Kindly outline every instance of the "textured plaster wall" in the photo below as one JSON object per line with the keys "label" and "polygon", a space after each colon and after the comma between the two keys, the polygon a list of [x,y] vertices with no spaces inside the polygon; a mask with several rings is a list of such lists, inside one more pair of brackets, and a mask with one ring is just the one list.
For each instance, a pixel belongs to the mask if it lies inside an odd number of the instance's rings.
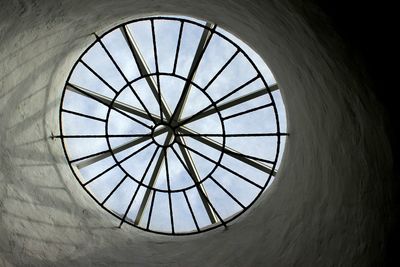
{"label": "textured plaster wall", "polygon": [[[205,1],[174,0],[54,1],[0,0],[0,266],[28,265],[39,266],[93,266],[126,265],[149,266],[255,266],[259,265],[284,266],[363,266],[380,264],[384,248],[384,227],[387,181],[391,175],[391,163],[390,149],[383,126],[383,112],[372,96],[370,88],[359,67],[348,61],[338,39],[323,16],[309,1],[245,1],[231,0]],[[147,234],[128,226],[117,229],[115,219],[102,210],[84,193],[66,165],[60,142],[49,138],[51,132],[58,134],[58,117],[59,99],[69,71],[77,57],[93,39],[92,32],[101,33],[113,25],[138,16],[156,13],[178,13],[210,20],[230,30],[251,45],[268,63],[281,87],[287,110],[290,136],[288,140],[280,173],[269,191],[259,200],[257,205],[229,227],[190,237],[169,237]]]}

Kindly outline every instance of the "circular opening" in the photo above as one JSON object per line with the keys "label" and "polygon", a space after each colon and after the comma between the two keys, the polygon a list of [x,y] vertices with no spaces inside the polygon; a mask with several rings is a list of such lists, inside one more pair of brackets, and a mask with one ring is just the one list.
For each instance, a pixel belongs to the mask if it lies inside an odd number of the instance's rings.
{"label": "circular opening", "polygon": [[284,110],[277,85],[269,69],[258,55],[241,41],[214,24],[184,17],[159,17],[134,20],[115,27],[96,39],[77,61],[68,78],[63,94],[60,112],[60,131],[65,153],[72,170],[80,183],[99,205],[119,219],[119,225],[126,223],[147,231],[164,234],[182,235],[203,232],[221,226],[225,226],[249,208],[276,176],[281,148],[286,134]]}

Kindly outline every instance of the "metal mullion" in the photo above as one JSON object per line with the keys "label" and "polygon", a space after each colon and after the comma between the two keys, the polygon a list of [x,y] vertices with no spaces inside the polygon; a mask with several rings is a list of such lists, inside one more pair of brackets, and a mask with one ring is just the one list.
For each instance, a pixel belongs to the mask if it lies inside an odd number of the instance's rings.
{"label": "metal mullion", "polygon": [[103,49],[106,53],[111,61],[127,84],[130,89],[140,103],[143,108],[146,112],[151,120],[156,124],[156,122],[147,108],[144,104],[140,97],[133,88],[129,81],[117,63],[102,41],[98,36],[98,42],[99,42]]}
{"label": "metal mullion", "polygon": [[[146,141],[151,139],[151,136],[146,136],[138,138],[137,138],[125,144],[121,145],[117,147],[112,150],[113,153],[116,154],[132,147]],[[92,164],[110,156],[111,154],[111,150],[107,150],[100,154],[92,156],[95,158],[87,157],[86,156],[87,161],[77,164],[77,168],[82,168]],[[161,129],[153,133],[153,137],[160,135],[167,131],[166,127]]]}
{"label": "metal mullion", "polygon": [[[71,164],[79,161],[87,159],[100,155],[107,153],[110,153],[110,150],[105,150],[92,154],[79,158],[69,161],[70,164],[71,162]],[[76,166],[79,169],[85,167],[87,166],[80,167],[78,163]]]}
{"label": "metal mullion", "polygon": [[[207,194],[203,185],[204,184],[200,184],[201,179],[198,173],[197,169],[191,156],[189,152],[184,147],[178,146],[181,151],[183,158],[188,169],[192,177],[199,185],[196,190],[201,190],[207,198]],[[202,198],[202,201],[209,218],[212,223],[216,223],[217,221],[215,215],[208,205],[206,200]],[[180,137],[181,136],[176,136],[176,137],[178,141],[184,143],[182,144],[186,144],[184,138]]]}
{"label": "metal mullion", "polygon": [[117,162],[113,165],[108,168],[99,174],[94,177],[83,184],[85,186],[90,183],[97,179],[109,171],[117,166],[135,155],[139,153],[151,145],[152,143],[150,142],[138,150],[121,160],[122,161]]}
{"label": "metal mullion", "polygon": [[[261,88],[259,90],[234,99],[219,106],[217,104],[217,109],[216,109],[211,106],[210,106],[206,109],[200,113],[199,114],[196,118],[192,119],[191,122],[193,122],[214,114],[235,106],[246,102],[254,99],[263,95],[268,94],[268,92],[266,88]],[[277,84],[275,84],[270,87],[269,87],[271,92],[279,89]],[[183,121],[187,121],[188,117],[183,119],[181,120]]]}
{"label": "metal mullion", "polygon": [[[211,202],[211,200],[207,197],[205,197],[208,203],[208,204],[212,209],[217,216],[222,225],[226,228],[227,226],[225,222],[219,214],[215,207],[214,206]],[[204,193],[201,190],[199,193],[200,195]]]}
{"label": "metal mullion", "polygon": [[120,223],[118,227],[121,228],[121,227],[124,222],[133,202],[136,197],[137,194],[140,188],[140,185],[138,184],[134,194],[133,195],[123,216]]}
{"label": "metal mullion", "polygon": [[65,109],[60,110],[63,112],[72,114],[78,116],[84,117],[90,119],[99,121],[103,122],[107,122],[105,121],[107,120],[96,117],[92,116],[77,112],[72,111]]}
{"label": "metal mullion", "polygon": [[60,138],[68,138],[66,139],[73,138],[105,138],[109,137],[114,138],[120,137],[118,138],[131,137],[140,137],[147,136],[151,137],[151,134],[134,134],[126,135],[123,134],[119,135],[65,135],[55,136],[53,137]]}
{"label": "metal mullion", "polygon": [[149,229],[149,227],[151,219],[153,209],[154,205],[155,196],[157,191],[153,191],[155,190],[151,191],[153,192],[150,206],[149,214],[147,223],[146,228],[147,229]]}
{"label": "metal mullion", "polygon": [[[87,96],[89,95],[102,101],[101,103],[107,105],[107,107],[112,106],[113,107],[129,113],[148,120],[151,120],[145,111],[135,107],[129,105],[118,101],[116,100],[114,101],[110,98],[99,94],[87,89],[77,85],[69,83],[66,88],[71,91],[82,95]],[[156,121],[160,121],[160,118],[156,115],[155,114],[151,114],[154,118]],[[76,88],[80,89],[80,91],[75,89]]]}
{"label": "metal mullion", "polygon": [[157,101],[161,107],[166,119],[170,119],[171,112],[168,107],[164,99],[161,96],[161,103],[159,102],[158,92],[156,84],[153,79],[150,75],[150,71],[140,51],[138,46],[135,41],[127,25],[120,27],[120,29],[132,53],[138,67],[141,76],[145,76],[145,78],[153,94]]}
{"label": "metal mullion", "polygon": [[[273,173],[272,169],[268,166],[250,159],[244,157],[238,156],[239,152],[233,149],[226,146],[225,147],[225,148],[219,143],[211,139],[210,138],[193,135],[192,138],[215,149],[220,151],[222,150],[230,152],[232,157],[262,171],[267,173],[270,174],[272,171],[272,176],[276,174],[276,172],[274,169]],[[185,127],[181,127],[179,132],[182,132],[192,134],[197,134],[197,133]]]}
{"label": "metal mullion", "polygon": [[210,179],[219,187],[230,197],[239,205],[241,206],[241,208],[245,209],[245,206],[235,197],[224,187],[212,176],[210,174]]}
{"label": "metal mullion", "polygon": [[209,87],[219,76],[233,60],[238,54],[240,51],[238,48],[236,51],[230,58],[223,66],[214,76],[203,89],[205,92]]}
{"label": "metal mullion", "polygon": [[235,93],[244,88],[259,78],[259,76],[258,75],[253,78],[240,86],[224,96],[219,99],[212,104],[210,104],[201,110],[189,117],[180,121],[179,122],[176,126],[181,126],[189,122],[193,121],[196,117],[201,115],[204,112],[210,108],[211,108]]}
{"label": "metal mullion", "polygon": [[229,156],[243,157],[254,160],[259,161],[270,164],[274,164],[274,161],[272,161],[249,155],[240,153],[236,153],[229,150],[224,149],[223,152],[226,154],[231,155]]}
{"label": "metal mullion", "polygon": [[267,137],[282,136],[286,136],[290,134],[286,133],[251,133],[249,134],[205,134],[177,134],[177,136],[190,137],[224,137],[228,138],[235,137]]}
{"label": "metal mullion", "polygon": [[156,76],[158,88],[158,98],[159,108],[161,121],[163,121],[163,116],[162,107],[161,103],[162,103],[161,93],[161,89],[159,72],[159,68],[157,50],[157,46],[155,32],[154,20],[152,18],[151,23],[152,34],[153,46],[154,53],[156,72]]}
{"label": "metal mullion", "polygon": [[183,191],[184,196],[190,211],[192,217],[196,227],[197,231],[200,231],[199,225],[198,224],[194,213],[188,198],[186,192],[187,191]]}
{"label": "metal mullion", "polygon": [[[145,208],[148,202],[148,199],[152,190],[151,187],[153,187],[158,177],[161,166],[164,160],[164,153],[160,153],[160,155],[158,159],[154,168],[154,170],[149,182],[148,187],[145,193],[141,204],[139,209],[134,224],[138,225],[142,217]],[[169,144],[173,136],[173,134],[169,132],[168,133],[164,143],[165,146]]]}
{"label": "metal mullion", "polygon": [[173,234],[175,233],[174,226],[173,214],[172,205],[171,189],[170,182],[170,178],[168,164],[167,150],[165,147],[163,150],[165,161],[165,168],[167,181],[168,195],[170,212],[170,216],[172,233]]}
{"label": "metal mullion", "polygon": [[222,168],[244,180],[248,182],[256,187],[260,189],[263,189],[263,187],[250,180],[242,175],[234,171],[220,163],[208,157],[192,148],[186,145],[179,143],[177,143],[181,146],[183,146],[187,148],[187,149],[200,156],[212,163],[217,164],[218,164],[218,166]]}
{"label": "metal mullion", "polygon": [[[185,158],[184,154],[183,154],[184,158],[185,159],[181,159],[180,155],[177,152],[173,146],[172,148],[173,152],[174,152],[181,164],[187,172],[195,184],[197,191],[198,191],[204,207],[209,218],[212,224],[213,223],[219,222],[218,221],[212,209],[208,204],[207,197],[208,197],[203,184],[199,182],[202,180],[198,177],[197,169],[196,171],[195,167],[194,169],[189,169],[192,165],[187,163],[191,161],[189,161]],[[181,151],[183,153],[187,153],[187,151],[181,149],[182,148],[180,145],[179,147]],[[191,156],[190,159],[191,160]]]}
{"label": "metal mullion", "polygon": [[128,176],[129,175],[125,175],[121,180],[113,189],[106,197],[102,202],[101,205],[103,206],[108,200],[111,196],[120,186],[126,179]]}
{"label": "metal mullion", "polygon": [[146,175],[154,159],[154,158],[158,151],[159,147],[157,147],[152,156],[144,172],[140,181],[140,183],[138,183],[137,187],[133,196],[128,206],[120,223],[119,227],[121,227],[123,223],[124,222],[127,215],[128,214],[132,204],[141,186],[141,184],[145,178]]}
{"label": "metal mullion", "polygon": [[179,53],[180,48],[181,40],[183,29],[184,22],[181,21],[179,32],[176,51],[174,62],[173,71],[172,73],[175,74],[176,72],[177,65]]}
{"label": "metal mullion", "polygon": [[144,123],[133,117],[128,115],[112,106],[103,101],[104,98],[99,98],[96,93],[93,92],[89,93],[79,87],[76,86],[70,83],[69,82],[67,89],[71,90],[69,88],[69,87],[74,89],[71,91],[79,91],[83,94],[93,99],[111,109],[125,116],[147,128],[151,129],[151,127]]}
{"label": "metal mullion", "polygon": [[[170,121],[174,124],[178,122],[183,111],[190,91],[191,85],[197,71],[198,67],[205,52],[209,44],[216,26],[207,22],[206,26],[207,28],[204,28],[203,32],[193,59],[192,64],[190,69],[184,86],[182,92],[175,109],[173,113]],[[211,30],[207,29],[212,28]]]}
{"label": "metal mullion", "polygon": [[113,86],[112,86],[103,78],[93,69],[85,62],[81,59],[80,62],[94,75],[102,82],[111,90],[116,94],[118,93],[116,89],[115,90]]}
{"label": "metal mullion", "polygon": [[274,106],[273,105],[273,103],[269,103],[261,106],[246,110],[246,111],[236,113],[222,118],[224,121],[230,119],[250,113],[266,108]]}

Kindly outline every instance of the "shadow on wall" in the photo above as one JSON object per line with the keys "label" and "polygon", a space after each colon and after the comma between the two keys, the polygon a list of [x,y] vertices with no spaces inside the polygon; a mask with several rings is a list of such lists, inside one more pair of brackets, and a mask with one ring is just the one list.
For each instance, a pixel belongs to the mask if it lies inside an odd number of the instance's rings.
{"label": "shadow on wall", "polygon": [[[60,256],[67,257],[69,261],[73,258],[80,256],[79,245],[90,240],[94,241],[92,231],[103,227],[97,227],[81,215],[92,211],[81,208],[69,192],[62,175],[65,157],[56,157],[50,152],[52,143],[48,142],[50,134],[48,125],[46,125],[46,115],[58,116],[59,100],[55,99],[49,102],[50,82],[39,74],[53,72],[49,77],[53,77],[54,71],[58,68],[54,64],[54,58],[62,58],[69,43],[63,40],[55,41],[53,47],[48,47],[49,40],[56,39],[58,34],[66,29],[62,29],[57,33],[47,34],[2,58],[0,62],[8,62],[13,58],[24,57],[23,64],[13,66],[6,73],[2,73],[0,78],[1,84],[11,83],[16,76],[20,79],[12,86],[8,86],[9,90],[2,89],[0,96],[1,112],[0,120],[2,127],[0,133],[2,157],[0,161],[0,231],[1,235],[0,244],[0,266],[6,266],[10,264],[23,265],[27,264],[36,266],[61,260]],[[32,48],[40,48],[36,53],[31,53]],[[8,110],[10,106],[17,106],[16,110]],[[96,218],[96,214],[91,214],[90,218]],[[109,229],[114,227],[111,223]]]}

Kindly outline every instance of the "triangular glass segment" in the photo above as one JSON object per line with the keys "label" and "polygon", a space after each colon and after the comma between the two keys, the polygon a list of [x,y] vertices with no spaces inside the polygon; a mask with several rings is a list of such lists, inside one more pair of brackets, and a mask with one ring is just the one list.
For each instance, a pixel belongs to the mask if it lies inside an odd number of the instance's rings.
{"label": "triangular glass segment", "polygon": [[151,73],[155,73],[156,70],[155,65],[155,61],[153,41],[151,25],[150,21],[140,21],[128,25],[128,29],[131,31],[133,38],[137,45],[138,49]]}
{"label": "triangular glass segment", "polygon": [[268,136],[266,137],[236,137],[226,138],[226,146],[237,151],[240,151],[241,154],[252,156],[262,159],[273,161],[275,160],[277,145],[277,136]]}
{"label": "triangular glass segment", "polygon": [[100,102],[94,99],[78,93],[77,92],[67,91],[64,97],[64,109],[78,113],[102,119],[105,119],[108,111],[108,107]]}
{"label": "triangular glass segment", "polygon": [[126,40],[122,34],[121,29],[116,29],[107,35],[103,38],[103,42],[121,69],[127,79],[131,81],[139,77],[140,75],[136,62]]}
{"label": "triangular glass segment", "polygon": [[169,200],[168,195],[169,194],[165,193],[158,192],[155,196],[154,204],[153,209],[152,215],[150,223],[150,227],[156,231],[159,231],[171,233],[172,231],[170,212]]}
{"label": "triangular glass segment", "polygon": [[161,88],[162,95],[172,113],[175,109],[177,104],[182,93],[182,90],[185,83],[184,80],[183,80],[169,76],[160,76],[160,80]]}
{"label": "triangular glass segment", "polygon": [[[238,116],[228,119],[224,121],[226,132],[228,134],[240,134],[263,133],[272,133],[276,132],[276,122],[274,110],[272,106],[268,107],[251,112]],[[247,127],[242,127],[245,125]]]}
{"label": "triangular glass segment", "polygon": [[125,175],[123,172],[118,169],[115,169],[111,171],[100,177],[89,184],[88,183],[87,187],[90,191],[96,198],[99,202],[103,202],[106,198],[117,186],[120,182],[124,179]]}
{"label": "triangular glass segment", "polygon": [[74,148],[69,154],[71,160],[83,157],[89,155],[97,153],[103,151],[108,150],[108,146],[106,140],[105,136],[104,138],[65,138],[66,146],[73,148]]}
{"label": "triangular glass segment", "polygon": [[122,163],[121,164],[125,171],[129,173],[132,177],[139,181],[140,181],[143,176],[144,173],[146,168],[150,161],[151,157],[154,152],[155,148],[156,147],[152,146],[150,147],[145,149],[134,155],[127,160]]}
{"label": "triangular glass segment", "polygon": [[180,23],[176,21],[164,20],[155,20],[154,23],[156,40],[158,61],[159,63],[159,71],[161,72],[172,73],[175,59],[175,52],[177,47]]}
{"label": "triangular glass segment", "polygon": [[253,68],[251,64],[245,57],[243,54],[238,54],[228,67],[223,71],[207,90],[207,91],[213,99],[219,99],[252,79],[256,77],[257,73]]}
{"label": "triangular glass segment", "polygon": [[177,68],[176,73],[184,77],[187,77],[195,55],[201,36],[203,32],[203,28],[201,28],[195,25],[189,24],[184,24],[181,42],[180,52],[179,54]]}
{"label": "triangular glass segment", "polygon": [[64,129],[64,135],[104,135],[105,127],[104,122],[99,121],[90,119],[72,114],[63,112],[62,117],[62,121]]}
{"label": "triangular glass segment", "polygon": [[213,174],[213,178],[219,183],[239,201],[242,205],[248,206],[255,198],[260,192],[260,189],[245,181],[239,178],[233,174],[220,168]]}
{"label": "triangular glass segment", "polygon": [[213,35],[205,52],[203,56],[195,76],[194,81],[198,85],[203,88],[210,82],[213,77],[217,74],[233,55],[236,51],[236,48],[231,44],[225,41],[224,39],[217,35]]}
{"label": "triangular glass segment", "polygon": [[189,202],[190,203],[194,213],[199,226],[201,228],[208,226],[210,223],[210,219],[205,208],[202,200],[199,194],[199,192],[197,188],[193,188],[191,189],[186,191]]}
{"label": "triangular glass segment", "polygon": [[97,77],[85,66],[81,63],[78,63],[72,74],[70,79],[69,82],[75,85],[82,87],[99,94],[105,96],[112,98],[116,94],[110,88]]}
{"label": "triangular glass segment", "polygon": [[246,43],[241,40],[233,34],[228,32],[220,27],[217,27],[217,31],[221,33],[225,36],[232,40],[235,43],[240,46],[243,51],[247,54],[257,67],[261,73],[268,84],[272,84],[276,83],[276,81],[271,71],[262,58]]}
{"label": "triangular glass segment", "polygon": [[152,130],[147,127],[144,126],[131,118],[129,118],[132,117],[139,121],[143,123],[145,122],[149,123],[149,122],[141,119],[140,117],[134,116],[129,115],[129,117],[122,114],[113,110],[111,110],[108,120],[108,131],[110,135],[121,134],[141,134],[145,135],[148,134]]}
{"label": "triangular glass segment", "polygon": [[116,90],[119,91],[126,83],[116,67],[103,48],[98,42],[92,48],[88,50],[88,51],[83,58],[83,61],[87,64],[99,75]]}
{"label": "triangular glass segment", "polygon": [[233,215],[238,212],[242,209],[238,203],[233,200],[230,196],[219,187],[218,188],[217,184],[210,179],[207,179],[203,184],[204,187],[210,202],[211,202],[217,213],[224,219],[228,217]]}
{"label": "triangular glass segment", "polygon": [[193,179],[192,179],[190,175],[186,170],[186,169],[179,160],[175,154],[172,150],[169,151],[172,151],[168,153],[168,162],[170,178],[170,182],[171,190],[177,190],[185,188],[194,185]]}
{"label": "triangular glass segment", "polygon": [[172,211],[174,218],[174,223],[175,231],[180,232],[189,232],[193,231],[196,227],[195,223],[192,217],[189,207],[186,202],[186,200],[183,193],[179,192],[180,193],[175,193],[171,194],[172,202]]}
{"label": "triangular glass segment", "polygon": [[137,187],[137,183],[135,182],[131,179],[125,179],[125,180],[119,187],[115,192],[104,205],[104,206],[112,211],[121,218],[123,217],[125,213]]}

